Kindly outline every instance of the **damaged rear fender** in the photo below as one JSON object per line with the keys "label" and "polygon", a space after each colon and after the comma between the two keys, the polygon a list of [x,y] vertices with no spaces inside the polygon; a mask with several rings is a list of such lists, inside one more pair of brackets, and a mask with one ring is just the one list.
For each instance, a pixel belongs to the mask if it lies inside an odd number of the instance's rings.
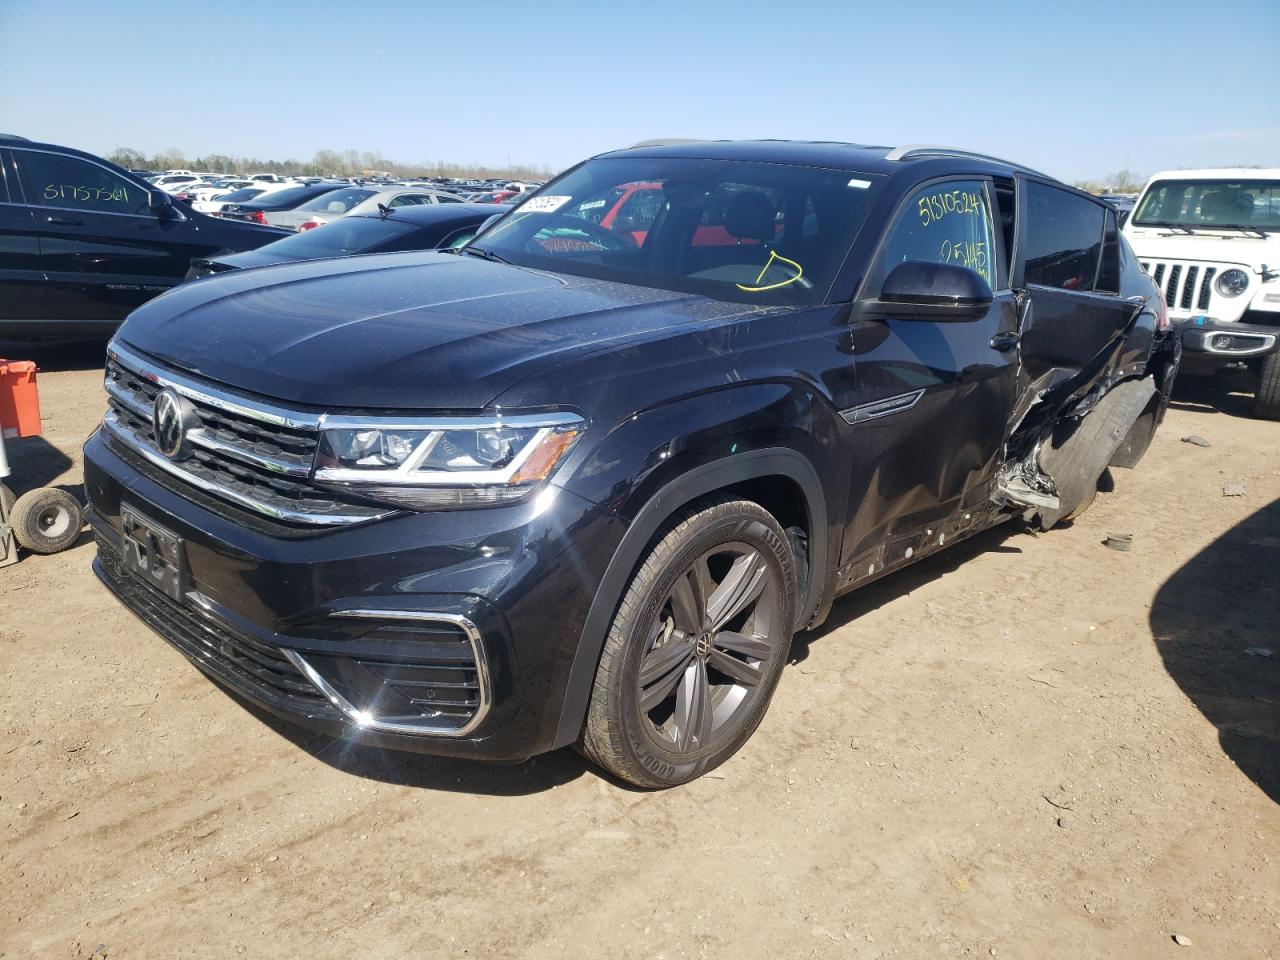
{"label": "damaged rear fender", "polygon": [[1057,507],[1041,506],[1037,512],[1038,525],[1045,531],[1074,510],[1096,491],[1099,478],[1144,412],[1159,395],[1154,376],[1122,381],[1102,397],[1087,415],[1077,420],[1070,419],[1059,422],[1038,449],[1037,465],[1041,473],[1050,479],[1057,493]]}

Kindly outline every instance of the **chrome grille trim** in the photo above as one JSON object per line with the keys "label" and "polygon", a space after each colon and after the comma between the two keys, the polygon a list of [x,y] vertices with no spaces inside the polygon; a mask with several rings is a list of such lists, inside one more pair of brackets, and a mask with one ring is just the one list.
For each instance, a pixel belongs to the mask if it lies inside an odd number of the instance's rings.
{"label": "chrome grille trim", "polygon": [[[300,461],[289,461],[224,442],[211,435],[203,428],[188,430],[186,435],[189,442],[206,449],[263,469],[293,477],[306,478],[310,475],[310,464]],[[135,395],[108,380],[104,388],[109,395],[142,419],[150,421],[153,412],[147,405],[139,403]]]}
{"label": "chrome grille trim", "polygon": [[425,720],[420,723],[382,721],[351,703],[307,661],[304,654],[296,650],[284,649],[283,653],[304,676],[357,728],[377,732],[405,735],[462,737],[471,733],[486,718],[492,703],[490,672],[479,630],[471,620],[461,615],[401,610],[356,609],[332,612],[331,617],[344,618],[446,623],[460,629],[465,636],[473,655],[478,683],[477,705],[473,715],[462,725],[438,725]]}
{"label": "chrome grille trim", "polygon": [[114,411],[108,411],[103,420],[103,425],[114,439],[142,457],[150,464],[205,492],[262,515],[286,522],[319,526],[333,526],[365,522],[385,516],[394,511],[365,514],[331,514],[293,510],[277,507],[219,484],[213,483],[182,468],[180,464],[165,457],[152,446],[141,441],[121,423]]}
{"label": "chrome grille trim", "polygon": [[153,364],[114,340],[108,347],[108,355],[135,374],[161,387],[169,387],[188,398],[245,418],[295,430],[318,431],[322,416],[288,409],[266,402],[252,401],[252,406],[240,398],[172,371],[158,372]]}

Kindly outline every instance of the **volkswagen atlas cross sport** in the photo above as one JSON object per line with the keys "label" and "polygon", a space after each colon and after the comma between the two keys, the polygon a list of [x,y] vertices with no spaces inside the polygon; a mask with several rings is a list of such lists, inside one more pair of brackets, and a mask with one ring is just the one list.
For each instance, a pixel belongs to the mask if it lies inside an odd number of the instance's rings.
{"label": "volkswagen atlas cross sport", "polygon": [[[616,776],[649,788],[688,782],[733,755],[762,721],[796,631],[820,625],[837,597],[1012,517],[1045,528],[1088,507],[1108,466],[1134,466],[1160,423],[1180,352],[1160,296],[1119,234],[1113,211],[1098,200],[1017,164],[943,149],[780,142],[665,142],[612,152],[583,162],[533,194],[456,253],[400,253],[236,271],[177,288],[133,312],[108,349],[108,413],[84,452],[99,575],[118,598],[214,679],[250,701],[302,724],[374,745],[509,762],[571,744]],[[602,222],[639,183],[646,203]]]}

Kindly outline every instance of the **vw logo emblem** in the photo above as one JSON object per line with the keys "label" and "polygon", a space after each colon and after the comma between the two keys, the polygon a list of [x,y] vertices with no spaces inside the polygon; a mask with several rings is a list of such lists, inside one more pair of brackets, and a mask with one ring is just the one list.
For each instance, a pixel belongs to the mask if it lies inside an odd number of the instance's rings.
{"label": "vw logo emblem", "polygon": [[164,388],[158,395],[154,403],[152,418],[153,434],[156,446],[160,453],[173,460],[180,460],[190,454],[186,442],[187,434],[197,423],[194,406],[171,388]]}

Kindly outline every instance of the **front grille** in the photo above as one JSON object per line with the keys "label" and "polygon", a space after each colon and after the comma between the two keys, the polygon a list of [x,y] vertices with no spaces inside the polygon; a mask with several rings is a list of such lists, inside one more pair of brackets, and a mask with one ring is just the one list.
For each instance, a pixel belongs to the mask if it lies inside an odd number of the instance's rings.
{"label": "front grille", "polygon": [[341,715],[283,654],[279,648],[256,639],[193,607],[179,603],[124,571],[120,556],[106,541],[98,539],[97,570],[116,597],[203,670],[250,699],[276,709],[318,719],[341,720]]}
{"label": "front grille", "polygon": [[1160,290],[1168,307],[1183,310],[1209,310],[1212,291],[1212,284],[1218,268],[1210,265],[1175,261],[1141,260],[1141,266],[1152,278]]}
{"label": "front grille", "polygon": [[[105,371],[109,410],[105,423],[112,437],[141,454],[156,470],[155,474],[170,486],[185,483],[261,515],[299,525],[329,525],[359,522],[385,515],[389,511],[316,487],[309,478],[318,438],[318,418],[305,414],[293,415],[243,397],[230,398],[147,364],[117,347],[110,350]],[[186,433],[191,455],[176,463],[161,455],[155,444],[151,415],[157,394],[168,384],[193,404],[200,424]]]}

